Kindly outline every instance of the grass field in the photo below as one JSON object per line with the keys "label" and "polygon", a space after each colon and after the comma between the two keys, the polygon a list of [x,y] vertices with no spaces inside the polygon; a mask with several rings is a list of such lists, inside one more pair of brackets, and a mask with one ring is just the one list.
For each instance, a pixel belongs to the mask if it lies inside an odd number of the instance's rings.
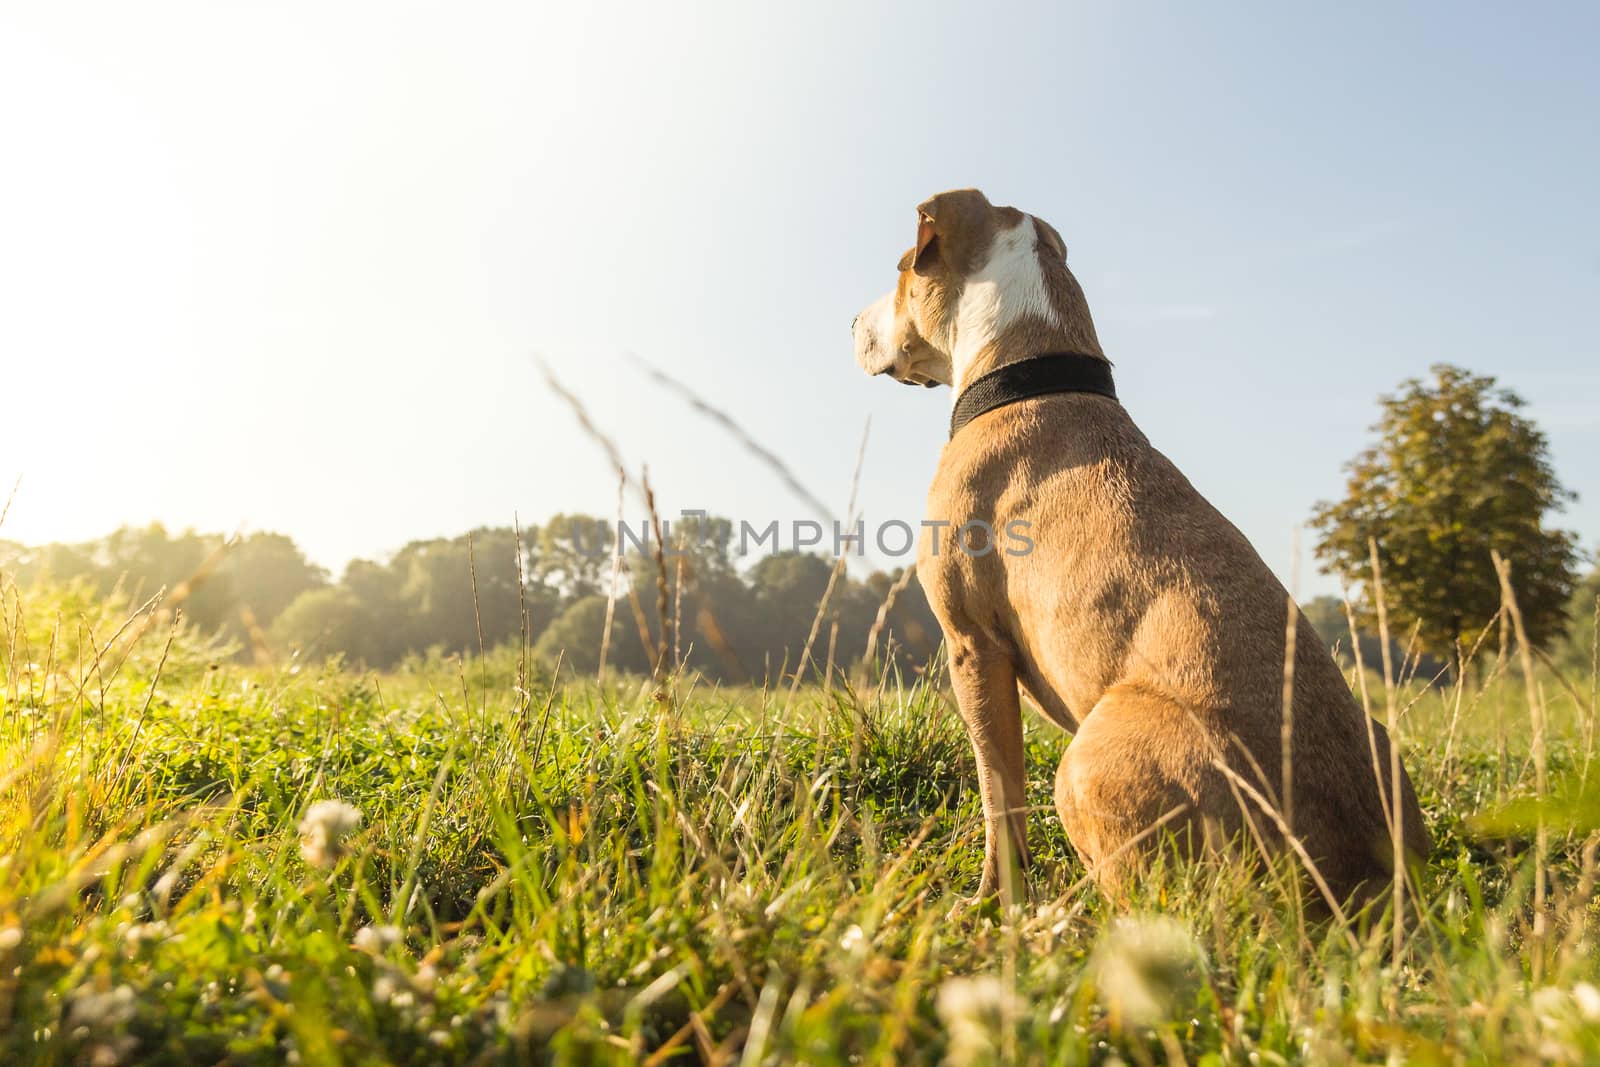
{"label": "grass field", "polygon": [[[1345,926],[1306,914],[1292,880],[1239,867],[1154,871],[1129,900],[1107,900],[1085,881],[1050,807],[1051,774],[1067,738],[1036,720],[1029,728],[1031,838],[1039,861],[1026,909],[971,905],[983,838],[967,742],[942,686],[891,678],[866,690],[718,691],[693,683],[553,681],[510,650],[467,662],[430,661],[379,678],[335,667],[235,667],[189,632],[135,622],[102,605],[7,590],[0,718],[0,1063],[1083,1063],[1593,1062],[1600,1057],[1600,968],[1594,960],[1595,807],[1575,784],[1589,772],[1592,680],[1534,679],[1548,724],[1548,802],[1540,806],[1528,691],[1514,656],[1463,690],[1401,687],[1402,737],[1438,847],[1410,895],[1400,956],[1384,913]],[[1548,826],[1548,887],[1536,890],[1539,820]]]}

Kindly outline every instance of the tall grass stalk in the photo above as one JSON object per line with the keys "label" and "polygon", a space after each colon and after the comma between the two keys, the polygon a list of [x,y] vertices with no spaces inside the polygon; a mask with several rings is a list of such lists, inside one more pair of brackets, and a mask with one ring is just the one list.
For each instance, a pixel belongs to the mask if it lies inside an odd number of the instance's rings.
{"label": "tall grass stalk", "polygon": [[[1401,739],[1391,652],[1391,641],[1378,547],[1375,539],[1368,539],[1372,574],[1372,591],[1378,623],[1384,677],[1387,717],[1391,816],[1389,822],[1393,864],[1391,909],[1392,937],[1392,965],[1398,982],[1401,968],[1405,929],[1404,914],[1406,871],[1403,818],[1403,792],[1401,788]],[[1392,1003],[1398,1008],[1397,995]]]}
{"label": "tall grass stalk", "polygon": [[1533,979],[1537,983],[1543,975],[1547,924],[1547,881],[1548,827],[1543,805],[1549,794],[1545,705],[1542,691],[1536,680],[1533,657],[1512,583],[1512,565],[1494,550],[1491,556],[1499,579],[1505,609],[1511,619],[1525,685],[1527,704],[1531,720],[1531,755],[1535,776],[1535,800],[1537,805],[1535,845],[1532,938],[1534,950],[1531,962]]}

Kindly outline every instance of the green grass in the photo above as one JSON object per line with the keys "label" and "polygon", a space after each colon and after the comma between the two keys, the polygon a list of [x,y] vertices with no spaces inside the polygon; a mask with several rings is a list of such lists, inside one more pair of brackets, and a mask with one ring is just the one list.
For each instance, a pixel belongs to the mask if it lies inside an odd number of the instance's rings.
{"label": "green grass", "polygon": [[[1037,866],[1025,910],[970,905],[983,845],[970,750],[944,689],[894,680],[865,693],[717,691],[693,685],[552,683],[507,652],[459,665],[438,660],[378,678],[331,667],[266,671],[213,662],[215,651],[183,631],[110,639],[120,620],[98,605],[6,596],[4,683],[0,688],[0,1063],[634,1063],[981,1063],[1586,1062],[1600,1057],[1600,973],[1594,958],[1592,807],[1585,792],[1559,806],[1504,808],[1533,794],[1528,706],[1515,673],[1469,688],[1456,715],[1452,695],[1404,690],[1406,754],[1438,843],[1398,960],[1385,914],[1350,929],[1304,915],[1291,882],[1235,866],[1155,870],[1129,900],[1108,901],[1087,883],[1050,807],[1051,776],[1067,738],[1035,720],[1027,748]],[[1585,721],[1572,696],[1547,677],[1552,779],[1564,788],[1586,764]],[[354,805],[362,822],[315,866],[302,854],[301,819],[323,799]],[[1534,836],[1516,828],[1541,814],[1554,819],[1543,934],[1534,936]],[[1501,809],[1513,837],[1477,837],[1473,819]]]}

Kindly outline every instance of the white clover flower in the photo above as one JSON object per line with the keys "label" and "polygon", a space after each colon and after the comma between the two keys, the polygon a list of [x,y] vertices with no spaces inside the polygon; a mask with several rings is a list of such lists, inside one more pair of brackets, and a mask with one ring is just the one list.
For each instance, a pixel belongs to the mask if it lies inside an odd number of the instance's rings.
{"label": "white clover flower", "polygon": [[1530,1003],[1536,1018],[1542,1028],[1552,1031],[1560,1030],[1570,1022],[1574,1009],[1574,999],[1564,990],[1555,986],[1543,986],[1532,993]]}
{"label": "white clover flower", "polygon": [[17,947],[23,941],[23,933],[20,927],[13,925],[0,928],[0,951],[8,951]]}
{"label": "white clover flower", "polygon": [[68,1035],[82,1045],[77,1060],[99,1067],[114,1067],[127,1061],[138,1046],[138,1039],[132,1035],[118,1032],[134,1018],[136,1008],[135,995],[131,986],[120,985],[105,993],[83,986],[72,994],[67,1019]]}
{"label": "white clover flower", "polygon": [[138,1039],[130,1035],[123,1035],[96,1043],[88,1049],[88,1062],[91,1067],[117,1067],[126,1062],[132,1062],[129,1058],[137,1047]]}
{"label": "white clover flower", "polygon": [[1169,1020],[1186,999],[1194,994],[1205,970],[1205,957],[1202,949],[1183,925],[1165,916],[1117,919],[1102,937],[1091,964],[1101,1001],[1119,1024],[1136,1027],[1151,1026]]}
{"label": "white clover flower", "polygon": [[859,925],[853,924],[845,929],[840,939],[840,947],[842,951],[849,953],[864,945],[865,937],[862,929]]}
{"label": "white clover flower", "polygon": [[307,863],[321,869],[331,868],[344,856],[346,841],[362,824],[363,814],[352,805],[339,800],[323,800],[311,805],[299,825],[300,851]]}
{"label": "white clover flower", "polygon": [[502,1029],[510,1025],[512,1018],[509,996],[500,990],[491,996],[488,1003],[490,1007],[495,1026]]}
{"label": "white clover flower", "polygon": [[375,924],[363,927],[356,932],[353,939],[353,945],[357,950],[374,955],[380,955],[401,941],[402,933],[396,926],[385,924]]}
{"label": "white clover flower", "polygon": [[374,998],[377,1002],[386,1004],[392,1002],[400,990],[399,984],[394,977],[388,974],[381,974],[373,981],[372,992]]}
{"label": "white clover flower", "polygon": [[165,921],[158,920],[147,923],[139,923],[128,925],[121,933],[125,953],[130,957],[136,954],[143,944],[162,941],[170,938],[170,928]]}
{"label": "white clover flower", "polygon": [[954,1067],[993,1061],[1000,1048],[1000,1031],[1011,1002],[1010,996],[1000,980],[992,976],[950,978],[940,986],[936,1000],[937,1012],[948,1034],[947,1062]]}
{"label": "white clover flower", "polygon": [[124,1025],[135,1016],[135,993],[129,985],[120,985],[107,992],[101,992],[85,987],[78,990],[73,994],[68,1016],[69,1025],[86,1028],[90,1030],[109,1029]]}
{"label": "white clover flower", "polygon": [[1579,982],[1572,988],[1572,996],[1578,1007],[1580,1014],[1586,1023],[1595,1023],[1600,1022],[1600,989],[1587,982]]}
{"label": "white clover flower", "polygon": [[380,960],[381,972],[375,979],[372,986],[372,994],[375,1002],[388,1005],[396,1010],[404,1012],[416,1004],[417,998],[413,984],[403,972],[389,964],[383,964]]}
{"label": "white clover flower", "polygon": [[1329,966],[1323,974],[1322,987],[1322,1008],[1329,1018],[1338,1018],[1343,1002],[1343,981],[1338,966]]}

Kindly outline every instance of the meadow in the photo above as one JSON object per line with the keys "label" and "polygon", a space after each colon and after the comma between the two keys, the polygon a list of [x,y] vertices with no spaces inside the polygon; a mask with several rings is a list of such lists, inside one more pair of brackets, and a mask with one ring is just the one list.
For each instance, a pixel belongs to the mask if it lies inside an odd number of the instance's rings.
{"label": "meadow", "polygon": [[1463,683],[1427,685],[1402,663],[1355,678],[1380,718],[1393,710],[1436,848],[1405,890],[1403,923],[1386,911],[1329,920],[1292,870],[1240,865],[1158,867],[1123,899],[1107,899],[1085,877],[1050,807],[1051,777],[1068,737],[1030,716],[1028,758],[1035,866],[1025,907],[973,902],[983,837],[970,752],[941,671],[766,688],[717,688],[693,676],[585,678],[535,663],[517,646],[466,659],[423,657],[377,675],[329,663],[246,667],[174,616],[77,593],[6,587],[0,703],[0,1062],[21,1064],[214,1063],[1079,1064],[1579,1063],[1600,1060],[1600,968],[1597,964],[1594,678],[1563,678],[1489,639]]}

